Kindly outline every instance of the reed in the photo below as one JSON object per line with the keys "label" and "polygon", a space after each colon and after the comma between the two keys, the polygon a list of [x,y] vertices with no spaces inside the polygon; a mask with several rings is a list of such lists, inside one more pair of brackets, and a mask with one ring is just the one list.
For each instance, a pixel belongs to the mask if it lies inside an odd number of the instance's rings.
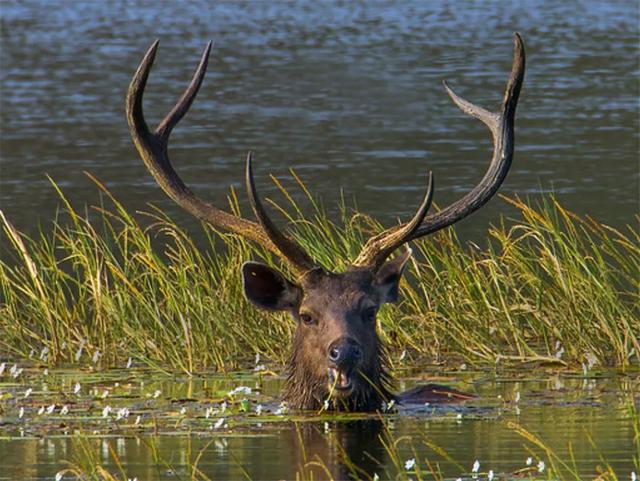
{"label": "reed", "polygon": [[[30,238],[18,232],[4,215],[0,215],[9,254],[0,264],[0,351],[17,358],[39,357],[48,363],[100,363],[105,367],[125,363],[129,356],[155,367],[182,370],[189,373],[204,369],[227,370],[243,365],[257,354],[281,363],[287,354],[285,347],[295,327],[286,315],[267,315],[252,308],[243,296],[238,268],[243,261],[259,257],[272,264],[271,254],[232,235],[223,235],[203,225],[207,245],[197,247],[189,234],[157,208],[133,216],[97,179],[92,179],[104,194],[104,205],[79,213],[53,181],[60,198],[61,211],[51,230]],[[486,249],[459,240],[452,228],[413,244],[417,255],[402,287],[402,303],[384,309],[380,316],[381,335],[396,355],[405,350],[412,359],[447,360],[479,365],[520,362],[551,363],[588,369],[596,365],[626,368],[638,364],[640,321],[639,303],[640,237],[637,229],[617,230],[567,211],[551,196],[537,206],[515,199],[502,198],[516,208],[520,216],[489,229]],[[331,270],[342,270],[356,255],[365,237],[382,228],[375,221],[341,204],[341,219],[334,223],[298,177],[293,175],[311,213],[306,216],[290,190],[274,179],[286,201],[275,206],[288,220],[292,233],[316,260]],[[234,191],[230,196],[231,209],[240,210]]]}

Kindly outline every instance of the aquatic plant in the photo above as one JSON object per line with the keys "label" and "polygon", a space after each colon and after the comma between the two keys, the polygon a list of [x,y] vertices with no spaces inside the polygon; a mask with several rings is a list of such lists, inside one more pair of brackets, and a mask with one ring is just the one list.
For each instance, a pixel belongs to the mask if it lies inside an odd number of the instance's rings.
{"label": "aquatic plant", "polygon": [[[104,204],[80,213],[54,183],[63,207],[51,230],[30,238],[18,232],[3,214],[1,218],[9,254],[0,264],[0,350],[12,357],[30,357],[44,363],[73,362],[106,366],[130,364],[132,359],[159,369],[178,369],[190,373],[200,369],[228,369],[247,364],[257,353],[280,364],[295,326],[285,315],[260,313],[243,298],[238,268],[247,259],[259,257],[273,264],[271,254],[234,236],[221,234],[203,225],[206,243],[199,247],[188,233],[157,208],[133,216],[98,180],[92,178],[104,195]],[[640,322],[638,281],[640,270],[640,235],[636,229],[618,230],[567,211],[551,196],[538,205],[504,198],[519,213],[516,220],[505,220],[490,229],[486,248],[460,241],[452,228],[439,233],[428,240],[413,243],[419,257],[412,264],[401,287],[401,305],[384,307],[379,318],[381,335],[396,360],[402,351],[409,359],[446,360],[461,365],[530,362],[589,369],[597,365],[627,367],[638,364]],[[306,215],[290,191],[274,179],[288,205],[273,204],[285,216],[297,241],[321,264],[339,270],[357,254],[366,236],[383,229],[378,223],[342,203],[340,221],[333,222],[299,178],[293,174],[312,211]],[[234,191],[230,195],[231,210],[240,211]]]}

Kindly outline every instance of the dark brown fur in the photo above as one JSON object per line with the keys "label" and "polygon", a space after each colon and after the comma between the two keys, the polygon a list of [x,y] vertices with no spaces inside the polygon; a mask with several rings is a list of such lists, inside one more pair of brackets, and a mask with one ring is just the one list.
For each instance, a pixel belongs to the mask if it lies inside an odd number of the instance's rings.
{"label": "dark brown fur", "polygon": [[[378,334],[376,315],[383,302],[396,302],[398,285],[405,264],[409,257],[408,253],[387,262],[377,274],[368,269],[352,269],[344,273],[331,273],[318,268],[309,272],[301,278],[299,286],[287,281],[276,271],[262,264],[248,263],[243,269],[246,296],[260,307],[288,311],[297,322],[292,349],[286,368],[287,381],[283,397],[293,409],[318,410],[322,408],[343,411],[374,411],[380,409],[384,402],[397,401],[419,402],[422,398],[429,400],[459,401],[462,397],[451,395],[456,392],[443,387],[430,386],[410,392],[406,397],[394,395],[386,349]],[[338,366],[328,354],[333,346],[341,341],[357,346],[359,355]],[[340,366],[339,372],[346,372],[350,385],[349,389],[339,390],[331,381],[328,370]]]}
{"label": "dark brown fur", "polygon": [[[304,293],[297,316],[298,327],[294,336],[292,351],[287,364],[287,381],[284,398],[292,407],[300,409],[320,409],[328,399],[331,410],[370,411],[379,409],[382,403],[392,399],[386,351],[377,333],[376,321],[370,324],[360,317],[363,306],[379,308],[379,294],[373,286],[373,278],[369,271],[355,270],[342,274],[327,273],[317,270],[308,274],[302,282]],[[359,342],[363,353],[361,363],[354,378],[354,390],[348,397],[330,398],[327,377],[327,347],[334,339],[346,335]],[[317,324],[309,326],[299,321],[299,312],[306,312],[318,317]]]}

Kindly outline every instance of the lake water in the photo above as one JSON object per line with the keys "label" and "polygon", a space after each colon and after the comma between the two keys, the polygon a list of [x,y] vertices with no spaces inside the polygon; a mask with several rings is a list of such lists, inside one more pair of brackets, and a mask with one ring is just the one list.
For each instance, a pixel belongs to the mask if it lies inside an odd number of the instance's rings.
{"label": "lake water", "polygon": [[[0,200],[3,210],[19,229],[33,233],[38,223],[48,224],[59,202],[45,175],[57,181],[76,206],[99,202],[95,186],[82,174],[86,170],[97,176],[132,209],[143,209],[148,201],[164,207],[188,226],[196,225],[166,198],[147,173],[132,147],[124,116],[124,96],[133,72],[153,39],[160,38],[161,45],[145,98],[147,118],[155,123],[170,108],[187,83],[207,40],[216,42],[206,81],[191,111],[172,135],[172,156],[179,172],[198,194],[224,207],[229,185],[240,186],[246,151],[255,150],[257,180],[264,195],[277,194],[267,175],[271,173],[288,182],[288,169],[293,166],[333,214],[341,191],[357,199],[358,207],[388,223],[410,215],[422,196],[424,172],[433,170],[436,181],[435,201],[442,206],[462,196],[481,178],[490,157],[490,141],[485,126],[459,112],[446,95],[440,81],[446,78],[460,94],[491,109],[499,102],[510,67],[513,31],[522,32],[529,56],[524,91],[518,110],[516,159],[502,193],[536,198],[541,192],[555,192],[564,206],[618,227],[629,222],[638,210],[639,91],[639,2],[584,2],[577,6],[554,1],[504,2],[368,2],[364,5],[336,1],[322,2],[59,2],[5,2],[0,9],[3,42],[0,51],[1,179]],[[462,233],[479,238],[501,214],[513,214],[503,201],[498,200],[460,225]]]}
{"label": "lake water", "polygon": [[[406,473],[404,462],[413,458],[424,471],[429,463],[439,468],[446,479],[472,479],[471,468],[478,459],[483,480],[491,469],[499,479],[519,479],[518,472],[529,479],[546,479],[546,472],[539,473],[539,460],[552,467],[546,453],[516,431],[518,425],[542,441],[559,460],[575,466],[575,471],[581,479],[594,479],[597,469],[608,463],[621,479],[630,479],[635,451],[633,405],[640,409],[639,377],[598,370],[584,375],[559,374],[548,371],[507,371],[499,375],[489,372],[444,371],[424,367],[399,370],[401,388],[435,380],[480,396],[461,405],[401,407],[397,412],[374,415],[333,415],[325,413],[276,413],[282,378],[248,372],[225,375],[167,376],[137,368],[105,371],[86,369],[51,369],[48,373],[32,363],[18,363],[25,370],[14,380],[8,365],[0,379],[0,479],[16,480],[49,479],[70,464],[101,466],[118,473],[117,459],[127,477],[141,480],[182,477],[189,479],[194,465],[210,479],[249,479],[260,480],[299,479],[328,479],[328,472],[336,479],[347,479],[350,469],[344,455],[359,468],[362,479],[378,474],[381,479],[396,479],[397,471],[417,480],[415,472]],[[382,441],[398,442],[390,454]],[[394,456],[401,462],[399,471],[394,464]]]}
{"label": "lake water", "polygon": [[[151,41],[160,37],[161,45],[145,97],[147,119],[159,120],[182,92],[208,39],[216,42],[207,77],[198,98],[172,137],[172,156],[178,171],[199,195],[223,206],[230,186],[240,187],[246,151],[256,151],[256,175],[262,193],[279,198],[269,173],[292,185],[288,171],[292,166],[335,216],[340,193],[357,200],[359,208],[388,224],[410,215],[422,197],[424,172],[433,170],[436,182],[435,201],[442,207],[463,195],[481,178],[491,155],[487,129],[452,106],[440,82],[445,79],[464,97],[491,108],[499,102],[510,67],[513,31],[522,32],[528,55],[524,92],[518,109],[515,162],[501,192],[534,199],[553,191],[567,208],[617,227],[628,224],[639,209],[639,2],[562,2],[535,0],[524,2],[311,2],[55,2],[24,0],[0,5],[0,205],[18,229],[32,234],[52,219],[59,203],[46,175],[53,177],[76,207],[99,202],[96,188],[82,173],[89,170],[133,211],[152,201],[192,228],[197,224],[167,199],[147,173],[132,146],[124,116],[124,96],[132,75]],[[115,472],[114,452],[128,477],[146,480],[170,476],[169,467],[188,479],[193,461],[209,479],[293,479],[314,460],[340,478],[346,469],[340,449],[369,475],[395,473],[394,458],[379,441],[385,428],[398,443],[396,463],[402,472],[407,459],[436,462],[447,479],[470,478],[473,461],[509,480],[521,470],[534,476],[543,452],[515,430],[517,424],[541,439],[565,462],[574,457],[579,476],[594,479],[601,455],[625,480],[633,468],[634,423],[629,406],[637,403],[638,379],[617,373],[590,373],[587,377],[542,371],[506,373],[433,372],[425,368],[400,373],[406,387],[435,376],[456,387],[480,394],[479,399],[458,407],[427,407],[376,417],[275,416],[281,378],[264,378],[246,373],[234,376],[166,377],[143,371],[83,372],[61,369],[45,374],[33,365],[15,380],[5,372],[0,381],[0,479],[50,479],[70,461],[79,463],[89,458]],[[483,238],[489,225],[514,212],[499,199],[459,225],[463,236]],[[231,413],[205,416],[207,408],[219,409],[226,392],[242,384],[253,388],[247,405],[231,403]],[[118,411],[126,406],[131,415],[117,421]],[[266,411],[259,416],[254,409],[262,402]],[[159,468],[153,453],[167,464]]]}

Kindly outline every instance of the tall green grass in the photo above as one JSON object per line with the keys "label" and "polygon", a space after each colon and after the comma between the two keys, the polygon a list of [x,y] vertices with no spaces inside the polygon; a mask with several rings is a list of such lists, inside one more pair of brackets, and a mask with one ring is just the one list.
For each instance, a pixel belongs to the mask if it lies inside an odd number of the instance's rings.
{"label": "tall green grass", "polygon": [[[208,245],[198,249],[189,234],[158,209],[134,216],[97,181],[93,179],[105,195],[105,205],[88,212],[77,212],[58,187],[62,210],[52,229],[30,238],[18,232],[3,214],[1,218],[10,256],[0,263],[0,351],[15,357],[40,356],[50,362],[89,362],[99,350],[99,362],[106,366],[120,364],[132,357],[150,365],[193,372],[202,369],[234,369],[259,353],[280,363],[287,355],[286,343],[296,326],[286,315],[265,314],[249,305],[242,295],[239,265],[252,257],[275,261],[262,249],[232,235],[225,235],[203,226]],[[402,303],[384,309],[380,315],[381,335],[395,352],[407,351],[410,357],[483,364],[501,362],[549,362],[577,366],[598,364],[623,368],[638,364],[640,323],[638,279],[640,271],[640,238],[637,229],[617,230],[564,210],[552,196],[534,207],[516,199],[503,199],[519,210],[519,219],[491,228],[487,249],[460,242],[452,228],[414,243],[417,253],[402,288]],[[272,204],[288,219],[293,233],[317,261],[332,270],[343,270],[357,254],[365,238],[382,228],[372,219],[343,207],[340,222],[332,222],[301,181],[295,176],[313,211],[305,216],[289,191],[276,181],[287,200],[283,205]],[[231,209],[238,211],[238,202],[233,191],[230,197]]]}

